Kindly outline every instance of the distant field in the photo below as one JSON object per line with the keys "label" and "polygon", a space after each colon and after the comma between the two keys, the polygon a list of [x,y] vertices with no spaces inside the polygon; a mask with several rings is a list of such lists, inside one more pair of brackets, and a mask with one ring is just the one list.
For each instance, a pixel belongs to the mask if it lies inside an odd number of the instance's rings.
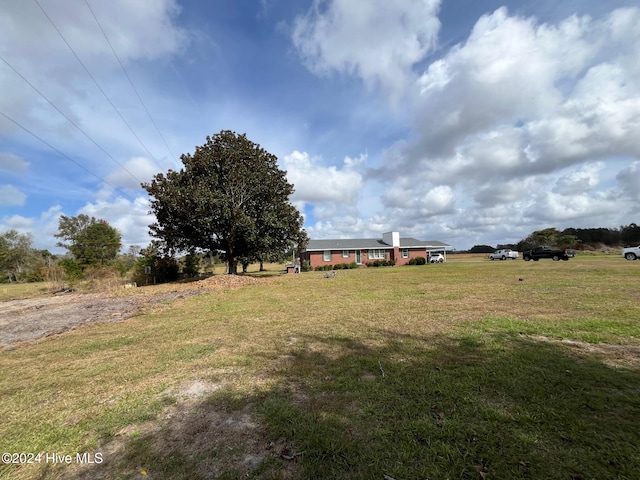
{"label": "distant field", "polygon": [[[632,479],[640,472],[640,261],[630,263],[619,256],[580,256],[567,262],[485,261],[481,258],[449,256],[446,264],[409,267],[386,267],[339,271],[334,279],[319,272],[266,277],[242,288],[175,300],[123,321],[86,327],[0,353],[0,447],[3,452],[53,452],[74,457],[71,465],[54,464],[43,457],[33,465],[0,465],[0,478],[144,478],[167,479],[199,478],[476,479]],[[101,463],[81,466],[77,461],[99,455]]]}
{"label": "distant field", "polygon": [[16,298],[28,298],[48,293],[47,292],[47,285],[43,282],[36,282],[38,283],[0,284],[0,301],[3,301]]}

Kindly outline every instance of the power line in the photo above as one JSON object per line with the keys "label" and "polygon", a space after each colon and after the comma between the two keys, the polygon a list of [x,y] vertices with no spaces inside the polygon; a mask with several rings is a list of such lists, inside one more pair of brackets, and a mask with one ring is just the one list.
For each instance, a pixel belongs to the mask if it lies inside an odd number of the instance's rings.
{"label": "power line", "polygon": [[120,193],[124,196],[135,202],[135,199],[110,183],[81,164],[77,162],[67,155],[58,149],[12,118],[0,110],[0,115],[1,115],[10,121],[23,130],[28,133],[53,150],[59,154],[101,181],[110,186],[116,191]]}
{"label": "power line", "polygon": [[135,132],[131,126],[124,117],[108,96],[100,86],[88,69],[73,49],[62,33],[40,4],[38,0],[34,0],[45,16],[62,39],[68,48],[80,64],[102,94],[134,136],[147,153],[162,170],[162,166],[153,155]]}
{"label": "power line", "polygon": [[136,95],[139,101],[163,142],[172,159],[177,157],[175,156],[169,147],[164,137],[150,113],[134,85],[123,63],[120,59],[102,26],[95,14],[88,1],[89,0],[85,0],[85,2],[94,19],[101,31],[106,41],[119,64],[132,89]]}
{"label": "power line", "polygon": [[135,180],[140,183],[143,182],[139,179],[125,167],[121,164],[101,146],[94,140],[81,128],[51,101],[36,87],[23,75],[17,70],[5,59],[0,54],[0,58],[7,66],[36,92],[70,123],[84,135],[89,140]]}

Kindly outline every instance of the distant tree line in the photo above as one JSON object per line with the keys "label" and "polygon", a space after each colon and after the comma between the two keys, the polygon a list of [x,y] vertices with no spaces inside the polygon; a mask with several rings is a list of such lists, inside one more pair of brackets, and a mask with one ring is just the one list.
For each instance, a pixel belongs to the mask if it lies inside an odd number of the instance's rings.
{"label": "distant tree line", "polygon": [[510,249],[520,251],[528,250],[537,246],[548,246],[562,248],[571,248],[582,250],[601,246],[620,247],[640,244],[640,226],[634,223],[616,228],[568,228],[561,231],[555,228],[549,228],[533,232],[525,238],[514,244],[499,244],[495,247],[488,245],[476,245],[470,249],[468,253],[490,253],[498,249]]}

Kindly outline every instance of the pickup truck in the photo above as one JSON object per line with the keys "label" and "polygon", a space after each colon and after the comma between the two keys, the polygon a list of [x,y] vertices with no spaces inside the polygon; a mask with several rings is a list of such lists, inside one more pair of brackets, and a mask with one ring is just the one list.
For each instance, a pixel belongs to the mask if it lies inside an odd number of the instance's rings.
{"label": "pickup truck", "polygon": [[523,252],[523,259],[526,261],[532,260],[537,261],[542,258],[550,258],[555,261],[563,260],[566,261],[570,258],[575,257],[575,250],[571,249],[554,249],[550,247],[546,246],[536,247],[530,250]]}
{"label": "pickup truck", "polygon": [[639,246],[633,247],[628,247],[623,249],[622,252],[623,257],[628,260],[635,260],[639,258],[640,258],[640,244]]}
{"label": "pickup truck", "polygon": [[501,249],[497,250],[489,255],[490,260],[494,260],[498,259],[503,260],[511,259],[516,260],[518,257],[518,252],[510,249]]}

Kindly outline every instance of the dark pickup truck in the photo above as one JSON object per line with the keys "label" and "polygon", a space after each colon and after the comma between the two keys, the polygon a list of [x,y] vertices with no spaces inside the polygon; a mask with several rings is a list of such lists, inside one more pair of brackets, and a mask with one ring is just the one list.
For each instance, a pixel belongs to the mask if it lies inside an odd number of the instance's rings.
{"label": "dark pickup truck", "polygon": [[526,261],[532,260],[537,261],[542,258],[550,258],[555,261],[563,260],[566,261],[570,258],[575,257],[575,250],[571,249],[554,249],[548,246],[536,247],[530,250],[522,252],[523,259]]}

